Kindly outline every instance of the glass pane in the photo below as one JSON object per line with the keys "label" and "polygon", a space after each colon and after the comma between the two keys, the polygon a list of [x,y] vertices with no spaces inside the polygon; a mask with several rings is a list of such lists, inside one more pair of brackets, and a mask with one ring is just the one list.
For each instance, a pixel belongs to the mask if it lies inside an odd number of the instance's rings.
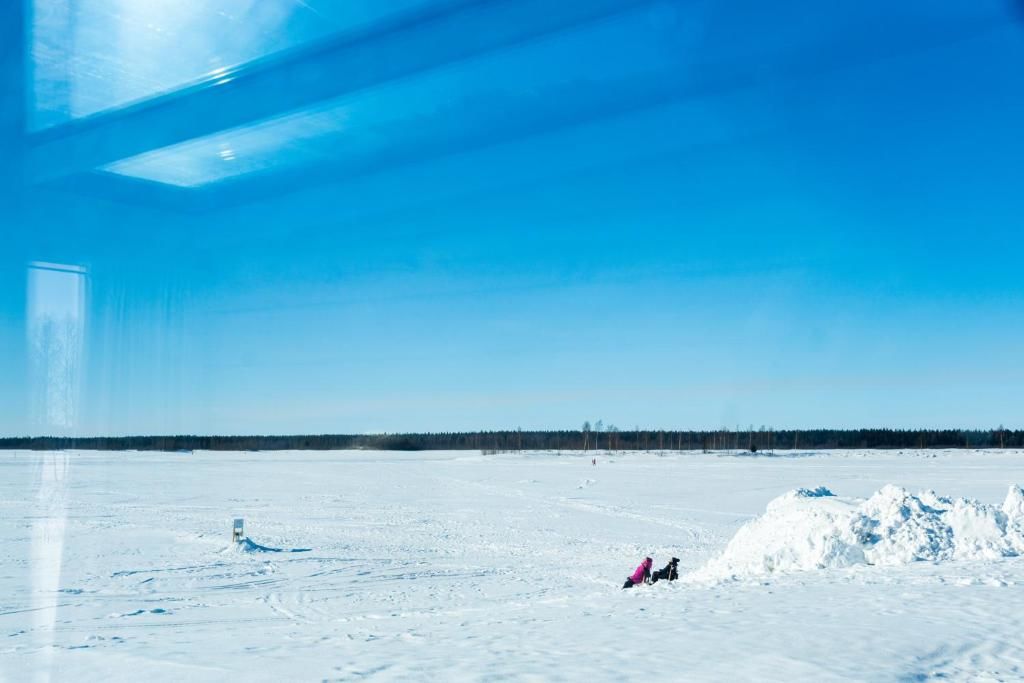
{"label": "glass pane", "polygon": [[[420,4],[301,0],[0,0],[0,603],[0,681],[265,680],[587,680],[1021,680],[1024,556],[1024,297],[1022,216],[1024,14],[1020,0],[781,0],[436,0],[479,9],[438,25],[420,22],[360,50],[288,50]],[[659,582],[619,589],[646,555]],[[505,8],[521,42],[501,41],[494,8]],[[253,58],[222,84],[194,79]],[[24,34],[23,7],[34,7],[34,44]],[[607,2],[630,10],[588,21]]]}

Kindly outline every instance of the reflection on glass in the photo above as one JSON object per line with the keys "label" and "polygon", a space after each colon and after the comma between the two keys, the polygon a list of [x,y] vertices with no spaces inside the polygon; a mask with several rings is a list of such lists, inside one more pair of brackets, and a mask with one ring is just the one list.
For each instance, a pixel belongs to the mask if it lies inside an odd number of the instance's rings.
{"label": "reflection on glass", "polygon": [[[35,262],[28,267],[27,333],[31,398],[31,415],[36,426],[45,434],[72,434],[77,425],[82,368],[85,325],[86,270],[80,266]],[[65,534],[69,461],[66,452],[44,452],[39,455],[40,473],[31,538],[32,632],[38,659],[35,668],[38,680],[46,680],[50,674]]]}
{"label": "reflection on glass", "polygon": [[226,73],[230,67],[342,31],[356,29],[400,11],[426,4],[429,0],[253,0],[33,0],[31,32],[34,103],[31,124],[36,130],[149,97],[200,79]]}
{"label": "reflection on glass", "polygon": [[[631,97],[617,85],[627,81],[634,89],[667,89],[685,75],[680,58],[682,45],[698,38],[681,34],[672,21],[657,23],[664,13],[645,8],[602,22],[562,32],[549,38],[336,99],[310,109],[293,112],[243,128],[225,131],[124,159],[102,167],[104,171],[182,187],[195,187],[261,171],[291,169],[313,164],[353,167],[426,149],[459,152],[461,145],[501,142],[504,137],[550,125],[555,121],[626,105],[618,100]],[[616,47],[629,45],[630,59],[624,61]],[[553,65],[547,69],[531,68],[538,63]]]}
{"label": "reflection on glass", "polygon": [[78,394],[80,389],[85,325],[85,271],[83,267],[35,262],[28,269],[27,334],[29,357],[29,380],[31,392],[31,414],[34,421],[46,434],[69,433],[75,426],[78,413]]}

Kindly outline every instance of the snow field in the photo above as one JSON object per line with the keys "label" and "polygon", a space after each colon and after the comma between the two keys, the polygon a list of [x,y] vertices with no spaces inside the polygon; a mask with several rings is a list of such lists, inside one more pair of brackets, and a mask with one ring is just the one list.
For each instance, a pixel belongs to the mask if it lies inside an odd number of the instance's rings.
{"label": "snow field", "polygon": [[[1024,501],[1006,490],[1024,479],[1024,454],[1013,452],[860,452],[782,453],[772,459],[698,454],[600,454],[595,468],[589,454],[363,453],[0,453],[0,535],[7,552],[0,557],[0,680],[253,680],[612,680],[763,681],[1023,680],[1024,566],[1012,532]],[[681,574],[728,566],[714,576],[621,591],[621,583],[645,554],[660,568],[672,555],[681,558]],[[232,518],[244,516],[251,543],[239,548],[229,542]],[[807,495],[821,485],[844,496]],[[907,492],[933,490],[951,498]]]}

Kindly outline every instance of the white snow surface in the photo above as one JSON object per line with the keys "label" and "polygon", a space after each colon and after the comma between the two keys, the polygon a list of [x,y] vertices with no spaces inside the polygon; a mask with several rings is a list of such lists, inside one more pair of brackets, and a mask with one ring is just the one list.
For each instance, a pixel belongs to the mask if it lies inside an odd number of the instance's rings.
{"label": "white snow surface", "polygon": [[[1024,452],[962,451],[794,451],[759,457],[694,453],[597,453],[544,453],[482,455],[478,452],[60,453],[0,452],[0,681],[225,681],[654,680],[691,681],[1024,681],[1024,491]],[[621,590],[622,583],[646,554],[657,568],[678,556],[683,580]],[[245,518],[246,542],[231,544],[232,520]]]}

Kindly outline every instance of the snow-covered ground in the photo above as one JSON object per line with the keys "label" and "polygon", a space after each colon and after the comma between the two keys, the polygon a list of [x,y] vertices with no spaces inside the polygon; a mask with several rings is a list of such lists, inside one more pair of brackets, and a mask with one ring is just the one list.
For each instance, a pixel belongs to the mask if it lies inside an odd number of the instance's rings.
{"label": "snow-covered ground", "polygon": [[[599,454],[596,468],[587,454],[368,453],[0,453],[0,680],[110,680],[582,680],[767,681],[1024,680],[1024,557],[1018,557],[1014,511],[1002,507],[1011,485],[1024,482],[1024,453],[1003,451],[789,452],[762,457],[703,454]],[[659,568],[672,556],[680,557],[684,580],[622,591],[619,586],[646,554]],[[243,517],[251,543],[231,545],[231,521]],[[809,491],[784,498],[729,545],[741,527],[764,514],[769,502],[801,486]],[[825,485],[836,497],[809,494]]]}

